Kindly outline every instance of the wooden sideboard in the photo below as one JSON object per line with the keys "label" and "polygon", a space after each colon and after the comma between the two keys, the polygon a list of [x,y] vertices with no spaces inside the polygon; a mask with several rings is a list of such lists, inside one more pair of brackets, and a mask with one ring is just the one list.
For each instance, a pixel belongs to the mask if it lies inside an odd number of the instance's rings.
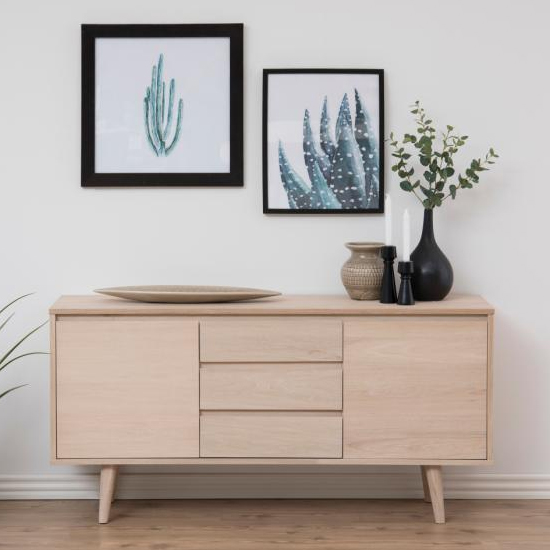
{"label": "wooden sideboard", "polygon": [[282,296],[259,301],[225,304],[147,304],[97,296],[63,296],[51,307],[51,459],[56,464],[101,464],[99,522],[108,523],[119,464],[355,464],[420,465],[426,500],[432,503],[436,523],[445,522],[441,465],[484,465],[492,462],[491,363],[493,308],[480,297],[457,295],[441,302],[422,302],[410,307],[351,300],[343,296]]}

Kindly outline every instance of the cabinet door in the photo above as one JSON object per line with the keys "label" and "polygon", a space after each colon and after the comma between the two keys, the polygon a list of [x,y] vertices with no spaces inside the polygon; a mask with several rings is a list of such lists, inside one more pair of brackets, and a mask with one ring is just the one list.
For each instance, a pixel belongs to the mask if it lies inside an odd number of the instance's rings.
{"label": "cabinet door", "polygon": [[473,317],[382,317],[344,323],[344,458],[397,459],[486,459],[487,453],[487,318]]}
{"label": "cabinet door", "polygon": [[198,354],[198,323],[179,318],[144,317],[62,317],[56,323],[57,458],[146,458],[197,457],[199,453]]}

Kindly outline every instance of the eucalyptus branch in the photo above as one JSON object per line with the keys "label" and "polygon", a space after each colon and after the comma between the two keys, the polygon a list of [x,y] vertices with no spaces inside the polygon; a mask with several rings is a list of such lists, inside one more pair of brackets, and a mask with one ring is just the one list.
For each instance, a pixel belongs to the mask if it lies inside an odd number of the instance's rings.
{"label": "eucalyptus branch", "polygon": [[[428,116],[418,100],[410,107],[416,124],[416,133],[404,134],[401,141],[395,138],[393,133],[390,134],[390,144],[393,150],[392,156],[398,160],[392,166],[392,171],[396,172],[400,179],[400,187],[407,192],[412,192],[425,208],[431,209],[442,204],[449,196],[454,200],[458,189],[472,188],[474,184],[479,183],[479,172],[488,170],[498,156],[491,147],[484,159],[473,159],[463,175],[458,174],[456,183],[451,183],[451,179],[455,174],[454,162],[453,158],[460,148],[465,145],[468,136],[456,134],[453,126],[447,125],[445,131],[440,133],[439,147],[433,122]],[[411,159],[412,154],[406,149],[411,143],[417,151],[416,155],[421,166],[425,169],[422,175],[424,182],[419,179],[413,181],[412,177],[415,172]]]}

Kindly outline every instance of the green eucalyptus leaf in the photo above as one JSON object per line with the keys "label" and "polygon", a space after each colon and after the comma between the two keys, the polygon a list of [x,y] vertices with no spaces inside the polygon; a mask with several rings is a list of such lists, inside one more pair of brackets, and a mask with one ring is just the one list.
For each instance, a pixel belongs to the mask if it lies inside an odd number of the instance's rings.
{"label": "green eucalyptus leaf", "polygon": [[423,174],[424,178],[430,183],[433,183],[435,180],[435,174],[430,171],[425,171]]}
{"label": "green eucalyptus leaf", "polygon": [[444,177],[448,178],[453,176],[455,172],[454,168],[448,166],[442,170],[444,173]]}

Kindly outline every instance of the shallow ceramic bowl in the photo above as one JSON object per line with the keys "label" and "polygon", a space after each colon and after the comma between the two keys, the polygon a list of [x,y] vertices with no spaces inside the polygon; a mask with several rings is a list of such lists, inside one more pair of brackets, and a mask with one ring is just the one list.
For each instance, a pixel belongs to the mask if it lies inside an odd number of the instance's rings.
{"label": "shallow ceramic bowl", "polygon": [[252,288],[217,286],[170,285],[147,285],[145,286],[129,286],[98,289],[93,292],[143,302],[166,303],[204,303],[231,302],[278,296],[281,292]]}

